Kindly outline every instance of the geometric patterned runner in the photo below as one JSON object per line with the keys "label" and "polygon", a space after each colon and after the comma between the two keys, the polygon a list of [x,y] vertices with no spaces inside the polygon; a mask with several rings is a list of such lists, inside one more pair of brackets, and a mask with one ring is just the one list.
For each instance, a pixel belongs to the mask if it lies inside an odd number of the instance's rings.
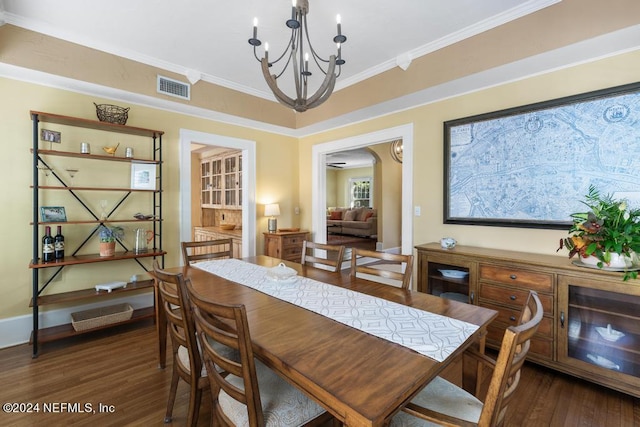
{"label": "geometric patterned runner", "polygon": [[411,307],[300,276],[290,281],[274,281],[267,277],[268,268],[236,259],[199,262],[191,265],[201,269],[311,311],[372,335],[399,344],[440,362],[444,360],[478,329],[477,325]]}

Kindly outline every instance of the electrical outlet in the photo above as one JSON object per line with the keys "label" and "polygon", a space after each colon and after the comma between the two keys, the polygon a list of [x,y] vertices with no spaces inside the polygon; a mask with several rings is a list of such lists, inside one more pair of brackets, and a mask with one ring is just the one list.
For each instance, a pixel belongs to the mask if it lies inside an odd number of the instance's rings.
{"label": "electrical outlet", "polygon": [[421,207],[419,206],[415,206],[414,209],[414,215],[416,216],[420,216],[421,214]]}
{"label": "electrical outlet", "polygon": [[301,214],[300,213],[300,208],[296,206],[294,209],[294,213],[297,215]]}

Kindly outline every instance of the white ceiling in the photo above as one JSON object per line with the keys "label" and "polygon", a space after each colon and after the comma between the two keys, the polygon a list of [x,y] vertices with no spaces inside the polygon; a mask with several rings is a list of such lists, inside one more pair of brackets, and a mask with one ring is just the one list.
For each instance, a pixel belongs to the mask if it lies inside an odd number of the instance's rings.
{"label": "white ceiling", "polygon": [[347,150],[326,154],[326,160],[327,166],[336,169],[346,169],[372,166],[375,162],[375,158],[367,148],[360,148],[358,149]]}
{"label": "white ceiling", "polygon": [[[194,0],[185,1],[165,0],[121,0],[99,1],[75,0],[0,0],[0,23],[4,22],[186,75],[190,71],[201,75],[203,80],[269,99],[273,99],[263,78],[258,64],[247,41],[251,35],[253,18],[259,19],[258,38],[270,44],[271,56],[284,49],[289,33],[284,24],[291,11],[291,0],[248,0],[244,1]],[[397,66],[396,58],[415,58],[553,4],[560,0],[348,0],[310,0],[309,31],[315,49],[325,57],[335,52],[335,44],[331,41],[336,31],[336,14],[342,17],[342,32],[349,38],[342,48],[342,56],[347,62],[336,85],[336,91]]]}
{"label": "white ceiling", "polygon": [[[291,0],[248,0],[244,1],[194,0],[185,1],[165,0],[121,0],[99,1],[75,0],[0,0],[0,25],[4,22],[184,75],[197,74],[203,80],[268,99],[273,99],[247,41],[252,34],[253,17],[258,17],[258,36],[263,42],[269,42],[272,57],[285,48],[290,34],[284,23],[290,16]],[[556,3],[561,0],[342,0],[309,0],[309,32],[314,48],[325,58],[335,52],[336,15],[341,14],[342,31],[349,39],[342,45],[342,55],[346,63],[336,84],[336,91],[397,66],[399,61],[408,61]],[[328,156],[327,162],[345,162],[345,168],[366,166],[372,164],[372,156],[365,150],[350,150]],[[315,89],[317,79],[311,82],[311,89]],[[279,83],[288,93],[286,83]]]}

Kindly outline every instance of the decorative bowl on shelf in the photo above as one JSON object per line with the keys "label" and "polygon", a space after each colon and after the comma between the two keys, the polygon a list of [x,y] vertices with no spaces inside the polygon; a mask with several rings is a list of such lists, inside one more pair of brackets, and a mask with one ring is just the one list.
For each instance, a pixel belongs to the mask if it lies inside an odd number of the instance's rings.
{"label": "decorative bowl on shelf", "polygon": [[469,273],[464,271],[454,270],[441,269],[437,271],[440,271],[443,276],[443,277],[450,278],[455,278],[460,279],[466,277]]}
{"label": "decorative bowl on shelf", "polygon": [[231,230],[235,229],[235,224],[223,224],[225,223],[219,225],[219,227],[223,230]]}
{"label": "decorative bowl on shelf", "polygon": [[131,108],[126,108],[114,105],[108,104],[97,104],[94,102],[96,109],[96,113],[99,121],[117,124],[125,125],[127,121],[128,117],[128,112]]}
{"label": "decorative bowl on shelf", "polygon": [[137,213],[133,215],[134,217],[135,218],[139,220],[148,220],[153,218],[155,216],[151,215],[148,215],[140,213]]}

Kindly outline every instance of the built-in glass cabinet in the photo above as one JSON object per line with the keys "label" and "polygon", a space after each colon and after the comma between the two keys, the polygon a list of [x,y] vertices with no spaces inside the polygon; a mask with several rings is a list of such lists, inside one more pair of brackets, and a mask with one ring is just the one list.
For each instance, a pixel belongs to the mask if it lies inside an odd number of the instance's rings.
{"label": "built-in glass cabinet", "polygon": [[200,180],[201,182],[201,207],[206,208],[242,209],[242,155],[240,151],[231,153],[225,153],[211,157],[205,158],[201,160]]}

